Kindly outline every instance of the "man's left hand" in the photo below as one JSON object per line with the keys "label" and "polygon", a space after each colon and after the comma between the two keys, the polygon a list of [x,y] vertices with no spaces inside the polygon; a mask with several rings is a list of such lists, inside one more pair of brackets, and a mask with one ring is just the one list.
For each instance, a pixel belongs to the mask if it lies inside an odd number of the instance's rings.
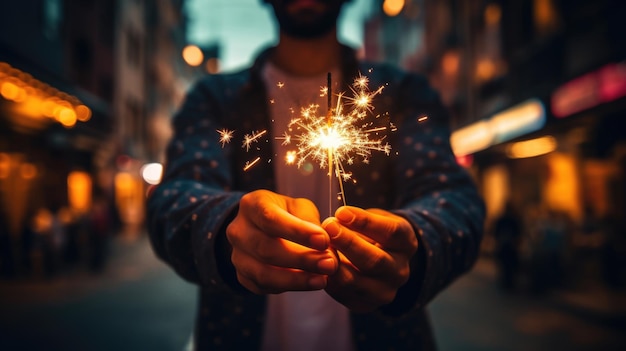
{"label": "man's left hand", "polygon": [[361,312],[372,311],[393,301],[399,288],[408,281],[410,274],[410,260],[416,252],[418,244],[415,232],[407,220],[390,212],[379,209],[366,210],[354,207],[344,206],[337,210],[334,217],[327,218],[322,225],[331,238],[331,247],[336,250],[340,261],[338,271],[329,277],[326,289],[328,294],[351,310]]}

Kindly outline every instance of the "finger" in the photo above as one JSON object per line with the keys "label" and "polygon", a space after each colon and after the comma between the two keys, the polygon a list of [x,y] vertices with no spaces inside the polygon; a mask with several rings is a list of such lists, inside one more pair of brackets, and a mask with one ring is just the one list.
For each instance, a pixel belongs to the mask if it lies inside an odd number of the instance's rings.
{"label": "finger", "polygon": [[304,220],[293,215],[277,204],[272,202],[263,202],[252,212],[252,221],[260,230],[272,236],[282,238],[314,249],[322,251],[328,248],[329,242],[328,236],[320,226]]}
{"label": "finger", "polygon": [[304,198],[287,198],[286,201],[287,206],[287,211],[293,215],[305,221],[318,225],[320,225],[320,217],[319,210],[311,200]]}
{"label": "finger", "polygon": [[351,267],[342,265],[336,274],[329,276],[327,285],[325,289],[328,294],[336,300],[355,312],[370,312],[383,305],[391,302],[395,297],[395,290],[386,288],[380,281],[363,275],[358,271]]}
{"label": "finger", "polygon": [[417,245],[417,239],[413,230],[409,223],[403,218],[382,210],[364,210],[356,207],[342,206],[336,212],[336,217],[341,224],[376,241],[383,247],[388,249],[401,251],[412,250],[412,246]]}
{"label": "finger", "polygon": [[343,226],[335,218],[329,218],[322,224],[324,229],[327,231],[330,237],[332,247],[336,249],[348,258],[352,265],[365,274],[373,276],[379,276],[393,274],[395,273],[395,264],[392,256],[387,252],[363,239],[358,233],[348,228]]}
{"label": "finger", "polygon": [[266,238],[257,242],[256,246],[251,248],[249,254],[261,262],[278,267],[299,269],[310,273],[323,274],[334,274],[338,266],[338,261],[330,249],[323,251],[314,250],[286,240],[266,237]]}
{"label": "finger", "polygon": [[295,268],[314,273],[325,274],[332,274],[336,271],[338,264],[338,260],[333,252],[329,249],[322,251],[315,250],[283,239],[270,236],[253,226],[241,225],[242,221],[235,221],[227,227],[226,233],[227,238],[234,250],[240,250],[251,256],[255,257],[258,261],[267,264],[285,268]]}
{"label": "finger", "polygon": [[289,291],[300,291],[319,290],[326,287],[328,276],[312,274],[298,270],[282,268],[260,263],[250,256],[234,251],[231,258],[237,270],[237,277],[239,282],[250,291],[259,294],[274,294]]}

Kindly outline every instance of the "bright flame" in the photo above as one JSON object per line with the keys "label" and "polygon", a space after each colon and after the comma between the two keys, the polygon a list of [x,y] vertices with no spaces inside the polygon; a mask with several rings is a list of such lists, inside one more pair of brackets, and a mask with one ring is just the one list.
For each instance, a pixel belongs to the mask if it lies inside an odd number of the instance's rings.
{"label": "bright flame", "polygon": [[[327,149],[334,150],[338,149],[344,145],[348,142],[341,134],[342,133],[331,126],[326,128],[322,128],[318,130],[314,131],[315,132],[312,136],[311,144],[315,146],[319,145],[322,148]],[[317,135],[314,134],[317,133]]]}

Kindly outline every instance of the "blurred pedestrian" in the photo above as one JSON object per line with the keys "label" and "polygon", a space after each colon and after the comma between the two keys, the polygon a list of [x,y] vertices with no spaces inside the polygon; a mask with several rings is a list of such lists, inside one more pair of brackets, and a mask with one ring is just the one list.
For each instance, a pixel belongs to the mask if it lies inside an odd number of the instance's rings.
{"label": "blurred pedestrian", "polygon": [[112,221],[112,217],[110,213],[110,208],[104,196],[98,195],[95,196],[89,218],[89,227],[90,227],[88,239],[89,247],[89,270],[95,273],[99,273],[103,271],[105,267],[111,235],[112,228],[116,225]]}
{"label": "blurred pedestrian", "polygon": [[4,208],[0,202],[0,278],[12,278],[16,276],[16,265],[13,244],[13,242],[10,231],[9,222]]}
{"label": "blurred pedestrian", "polygon": [[538,223],[536,227],[537,232],[534,239],[531,267],[531,285],[533,292],[542,293],[559,285],[563,282],[564,264],[564,256],[567,245],[567,234],[571,228],[569,219],[565,213],[547,208],[543,210],[538,218]]}
{"label": "blurred pedestrian", "polygon": [[496,250],[495,254],[499,269],[499,286],[505,290],[510,290],[514,289],[519,268],[520,259],[519,254],[520,240],[523,232],[522,223],[522,219],[511,202],[507,202],[504,210],[501,216],[495,221],[494,230],[494,234],[496,245]]}
{"label": "blurred pedestrian", "polygon": [[51,210],[46,207],[40,207],[34,214],[32,221],[33,232],[36,234],[35,243],[35,251],[37,271],[42,273],[49,278],[54,276],[59,272],[61,248],[64,241],[64,235],[63,228],[59,220]]}
{"label": "blurred pedestrian", "polygon": [[601,248],[602,256],[602,275],[606,284],[611,288],[616,290],[623,289],[626,285],[626,220],[623,213],[618,213],[614,210],[610,210],[603,222],[603,231],[605,236],[605,240]]}
{"label": "blurred pedestrian", "polygon": [[[468,173],[457,164],[449,144],[448,113],[424,77],[381,64],[358,62],[355,51],[337,41],[337,19],[346,0],[266,0],[272,7],[279,26],[279,43],[261,54],[251,68],[236,73],[206,76],[190,91],[183,106],[174,119],[174,136],[167,150],[167,161],[163,181],[151,194],[148,205],[149,234],[156,253],[186,279],[201,286],[200,303],[194,343],[198,350],[430,350],[436,348],[424,306],[454,279],[471,268],[479,251],[485,207]],[[330,213],[327,170],[301,172],[278,161],[261,163],[244,172],[243,161],[249,158],[245,150],[224,142],[217,131],[269,131],[259,150],[268,160],[283,152],[280,129],[286,130],[291,116],[287,107],[309,106],[317,96],[330,71],[337,84],[331,91],[349,91],[354,78],[368,79],[371,85],[386,87],[371,108],[382,114],[387,112],[398,131],[381,131],[394,149],[393,155],[374,154],[351,165],[357,183],[345,183],[346,197],[353,206],[340,207],[333,216],[323,221],[320,215]],[[361,120],[364,126],[376,122],[374,113]]]}

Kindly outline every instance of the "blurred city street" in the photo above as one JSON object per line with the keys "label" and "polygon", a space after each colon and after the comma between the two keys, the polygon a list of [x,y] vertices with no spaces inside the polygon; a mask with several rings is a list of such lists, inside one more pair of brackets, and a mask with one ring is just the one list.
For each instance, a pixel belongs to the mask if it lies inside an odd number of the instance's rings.
{"label": "blurred city street", "polygon": [[[110,259],[104,271],[99,276],[83,272],[68,273],[50,280],[0,281],[0,350],[140,350],[167,351],[184,350],[190,338],[195,310],[196,295],[194,286],[183,281],[153,255],[146,236],[131,240],[119,236],[114,239]],[[618,295],[585,295],[550,293],[538,296],[522,292],[504,293],[499,290],[495,282],[495,268],[491,259],[482,257],[470,273],[457,281],[434,300],[429,307],[440,350],[623,350],[626,346],[626,337],[623,332],[626,321],[626,298]]]}
{"label": "blurred city street", "polygon": [[[308,182],[317,162],[326,175],[337,175],[343,205],[353,201],[343,184],[364,200],[353,205],[391,210],[409,207],[436,232],[421,237],[434,242],[415,262],[429,261],[422,288],[439,288],[479,254],[475,266],[435,297],[428,307],[440,351],[626,350],[626,75],[626,1],[494,0],[421,0],[283,1],[281,6],[345,9],[318,39],[330,39],[311,53],[289,44],[271,1],[243,0],[82,1],[78,0],[3,1],[0,12],[0,351],[44,350],[83,351],[190,351],[198,298],[198,287],[182,279],[153,253],[146,227],[157,244],[165,243],[170,259],[194,274],[204,268],[224,278],[232,277],[205,247],[221,247],[222,237],[215,235],[224,225],[234,192],[265,189],[292,196],[282,188],[312,190],[307,197],[319,206],[317,181]],[[326,114],[310,120],[322,122],[320,137],[304,143],[324,147],[322,159],[303,164],[311,155],[282,148],[311,125],[286,118],[301,108],[302,116],[310,114],[299,97],[318,97],[328,96]],[[345,123],[367,137],[340,137],[340,144],[320,142]],[[468,180],[464,172],[473,180],[485,206],[484,219]],[[284,150],[287,163],[299,166],[293,178],[279,165]],[[355,120],[341,111],[364,103]],[[277,59],[279,53],[295,53],[305,59]],[[357,62],[360,71],[354,85],[348,84]],[[356,155],[335,155],[346,144]],[[198,325],[211,331],[221,318]],[[310,45],[308,34],[292,42]],[[304,77],[313,85],[288,84]],[[390,331],[405,335],[404,329],[391,324]],[[224,346],[223,333],[211,341]],[[368,93],[357,82],[373,84]],[[400,342],[389,336],[389,350]],[[224,330],[240,331],[223,322]],[[386,151],[374,158],[369,151]],[[327,202],[332,208],[332,185]]]}
{"label": "blurred city street", "polygon": [[83,272],[56,277],[46,281],[0,281],[0,350],[182,350],[189,339],[192,330],[195,304],[195,288],[178,277],[167,267],[155,259],[146,236],[130,241],[117,236],[113,241],[109,261],[104,271],[99,275]]}

